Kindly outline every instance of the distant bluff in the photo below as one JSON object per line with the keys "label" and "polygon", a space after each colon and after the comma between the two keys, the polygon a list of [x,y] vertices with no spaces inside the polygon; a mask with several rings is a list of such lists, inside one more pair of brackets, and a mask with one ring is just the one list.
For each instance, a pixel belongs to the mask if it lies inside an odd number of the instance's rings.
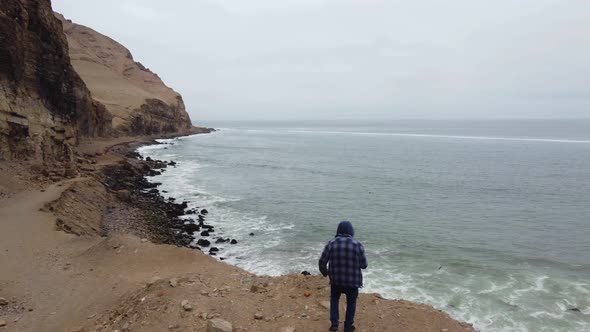
{"label": "distant bluff", "polygon": [[0,159],[35,159],[49,161],[67,159],[71,157],[71,147],[77,144],[80,137],[87,136],[109,135],[111,130],[111,116],[101,104],[94,101],[87,87],[71,65],[68,50],[67,42],[60,23],[54,16],[49,0],[1,0],[0,5]]}
{"label": "distant bluff", "polygon": [[134,135],[168,133],[189,130],[192,126],[190,118],[186,111],[182,97],[177,92],[165,85],[158,75],[152,72],[140,63],[135,61],[129,50],[118,42],[87,27],[76,24],[66,19],[61,14],[55,13],[56,17],[62,22],[69,46],[69,55],[74,68],[84,81],[91,92],[93,99],[103,104],[112,116],[113,129],[117,134]]}

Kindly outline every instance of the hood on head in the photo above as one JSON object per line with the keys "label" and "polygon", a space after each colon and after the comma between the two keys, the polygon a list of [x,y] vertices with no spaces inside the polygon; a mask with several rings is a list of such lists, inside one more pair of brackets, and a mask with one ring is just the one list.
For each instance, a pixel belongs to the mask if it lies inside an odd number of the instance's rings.
{"label": "hood on head", "polygon": [[354,229],[352,224],[348,221],[343,221],[339,223],[337,230],[337,235],[343,234],[341,235],[347,235],[354,236]]}

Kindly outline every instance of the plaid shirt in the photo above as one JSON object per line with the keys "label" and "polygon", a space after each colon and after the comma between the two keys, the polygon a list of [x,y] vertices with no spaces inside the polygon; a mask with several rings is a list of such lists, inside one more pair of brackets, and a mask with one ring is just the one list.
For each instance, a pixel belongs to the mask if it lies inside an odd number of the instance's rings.
{"label": "plaid shirt", "polygon": [[366,269],[368,265],[363,245],[351,236],[340,234],[328,242],[323,251],[319,261],[319,268],[321,273],[325,276],[329,274],[331,286],[353,287],[360,288],[363,284],[362,274],[361,269]]}

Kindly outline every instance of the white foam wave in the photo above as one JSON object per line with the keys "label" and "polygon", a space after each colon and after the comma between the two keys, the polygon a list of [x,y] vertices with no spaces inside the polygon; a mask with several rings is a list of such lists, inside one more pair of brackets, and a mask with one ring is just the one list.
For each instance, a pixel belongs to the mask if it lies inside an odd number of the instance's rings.
{"label": "white foam wave", "polygon": [[534,142],[557,143],[567,143],[586,144],[590,144],[590,140],[561,139],[549,138],[531,138],[509,137],[480,136],[464,135],[450,135],[428,134],[397,133],[364,132],[330,131],[296,130],[289,130],[285,132],[315,134],[327,134],[350,135],[375,136],[394,136],[405,137],[428,138],[459,139],[482,140],[514,141],[521,142]]}

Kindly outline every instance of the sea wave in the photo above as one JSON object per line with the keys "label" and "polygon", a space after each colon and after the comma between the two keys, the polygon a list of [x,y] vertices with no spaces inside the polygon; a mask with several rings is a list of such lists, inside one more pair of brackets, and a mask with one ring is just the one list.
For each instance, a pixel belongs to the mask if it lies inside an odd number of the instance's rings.
{"label": "sea wave", "polygon": [[343,131],[325,131],[303,130],[286,130],[286,132],[312,134],[327,134],[350,135],[373,136],[390,136],[405,137],[428,138],[455,139],[486,140],[510,141],[523,142],[534,142],[559,143],[590,144],[590,140],[565,139],[547,138],[536,138],[514,137],[477,136],[467,135],[450,135],[428,134],[402,133],[380,132],[365,132]]}

